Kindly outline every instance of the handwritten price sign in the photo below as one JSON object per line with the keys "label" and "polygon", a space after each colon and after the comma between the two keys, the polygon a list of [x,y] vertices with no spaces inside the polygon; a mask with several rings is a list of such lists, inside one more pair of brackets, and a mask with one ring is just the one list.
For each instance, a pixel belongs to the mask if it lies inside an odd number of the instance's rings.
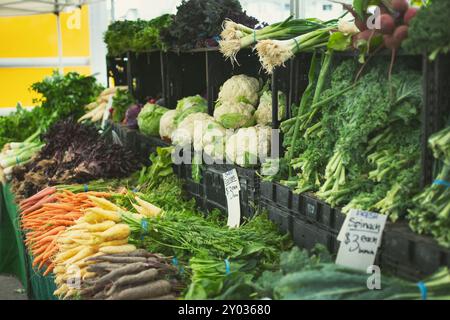
{"label": "handwritten price sign", "polygon": [[235,169],[232,170],[224,173],[223,172],[223,176],[226,198],[227,196],[228,218],[227,225],[232,228],[240,227],[241,212],[240,211],[240,196],[239,194],[240,190],[240,186],[239,179],[237,173]]}
{"label": "handwritten price sign", "polygon": [[374,264],[378,248],[381,244],[382,235],[386,222],[387,216],[381,215],[375,213],[356,210],[351,210],[347,217],[339,234],[337,239],[341,242],[336,261],[337,264],[360,270],[366,271],[368,267]]}

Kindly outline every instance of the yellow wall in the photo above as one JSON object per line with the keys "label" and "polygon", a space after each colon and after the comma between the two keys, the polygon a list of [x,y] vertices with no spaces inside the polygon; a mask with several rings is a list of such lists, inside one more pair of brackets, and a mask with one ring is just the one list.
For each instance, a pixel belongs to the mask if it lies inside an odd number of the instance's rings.
{"label": "yellow wall", "polygon": [[[58,53],[56,16],[52,14],[20,17],[8,17],[0,18],[0,58],[42,58],[57,57]],[[32,106],[33,93],[29,91],[30,85],[51,74],[54,68],[37,68],[0,68],[0,107],[14,107],[18,101],[27,106]],[[61,21],[63,41],[63,56],[68,57],[90,57],[89,15],[88,7],[84,6],[79,14],[80,19],[77,19],[76,13],[65,13],[61,15]],[[90,67],[65,67],[63,72],[76,71],[85,74],[90,74]],[[68,22],[72,22],[69,26],[73,28],[68,27]],[[79,25],[75,22],[80,21]]]}

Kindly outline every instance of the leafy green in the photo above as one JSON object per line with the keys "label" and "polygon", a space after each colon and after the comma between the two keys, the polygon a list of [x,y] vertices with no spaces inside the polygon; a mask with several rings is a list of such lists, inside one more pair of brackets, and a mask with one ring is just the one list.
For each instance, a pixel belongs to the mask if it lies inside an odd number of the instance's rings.
{"label": "leafy green", "polygon": [[222,29],[221,27],[224,20],[229,19],[233,21],[247,26],[253,28],[258,24],[258,20],[252,17],[247,16],[246,12],[244,12],[238,0],[211,0],[207,1],[201,0],[183,0],[177,8],[177,12],[171,28],[167,29],[162,33],[163,39],[171,47],[176,49],[187,50],[197,47],[217,46],[217,42],[213,38],[220,35]]}
{"label": "leafy green", "polygon": [[154,49],[166,49],[166,44],[160,40],[160,33],[171,26],[173,16],[166,14],[149,21],[139,20],[135,21],[121,20],[113,22],[108,28],[104,35],[104,40],[108,48],[108,54],[115,57],[122,55],[129,51],[140,52],[145,52]]}
{"label": "leafy green", "polygon": [[169,111],[169,109],[153,104],[148,103],[144,107],[139,114],[137,119],[138,121],[139,130],[144,134],[150,136],[159,136],[160,125],[160,121],[162,117],[165,113]]}
{"label": "leafy green", "polygon": [[84,106],[95,100],[103,88],[97,83],[95,78],[91,76],[83,76],[73,72],[61,76],[58,71],[54,71],[52,75],[32,85],[30,88],[41,96],[33,101],[39,105],[29,111],[23,108],[18,105],[16,111],[9,115],[0,117],[0,149],[6,143],[23,141],[32,134],[39,130],[43,133],[52,125],[59,120],[72,116],[79,119],[84,113]]}
{"label": "leafy green", "polygon": [[142,168],[138,182],[142,191],[149,190],[153,189],[155,187],[168,176],[173,175],[172,161],[172,157],[173,147],[169,147],[165,148],[158,147],[157,152],[150,155],[151,166]]}
{"label": "leafy green", "polygon": [[58,120],[73,116],[75,118],[79,118],[85,113],[84,106],[95,100],[103,89],[96,81],[93,76],[84,76],[75,72],[71,72],[64,75],[55,70],[51,77],[47,77],[40,82],[35,83],[30,87],[41,96],[32,102],[40,104],[38,115],[41,122],[41,126],[47,128]]}
{"label": "leafy green", "polygon": [[113,99],[112,107],[113,109],[113,114],[112,118],[114,122],[118,123],[123,121],[125,117],[127,110],[131,105],[135,103],[135,100],[128,90],[124,90],[118,89]]}
{"label": "leafy green", "polygon": [[409,53],[418,54],[426,53],[430,54],[430,58],[433,59],[440,53],[446,53],[450,51],[450,29],[448,26],[448,18],[450,15],[450,8],[447,1],[433,1],[428,5],[421,8],[415,17],[411,21],[408,34],[408,38],[404,41],[403,46]]}

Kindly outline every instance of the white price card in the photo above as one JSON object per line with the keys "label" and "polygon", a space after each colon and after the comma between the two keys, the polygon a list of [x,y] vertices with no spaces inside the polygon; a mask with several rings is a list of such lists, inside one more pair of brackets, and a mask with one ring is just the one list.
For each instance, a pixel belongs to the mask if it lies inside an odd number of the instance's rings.
{"label": "white price card", "polygon": [[381,244],[382,236],[386,222],[387,216],[375,213],[352,209],[348,214],[337,238],[341,242],[336,261],[336,264],[359,270],[366,271],[368,267],[374,264],[378,248]]}
{"label": "white price card", "polygon": [[223,176],[226,198],[227,196],[228,218],[227,225],[232,228],[240,227],[241,214],[240,207],[240,186],[239,179],[237,173],[235,169],[232,170],[224,173],[223,172]]}

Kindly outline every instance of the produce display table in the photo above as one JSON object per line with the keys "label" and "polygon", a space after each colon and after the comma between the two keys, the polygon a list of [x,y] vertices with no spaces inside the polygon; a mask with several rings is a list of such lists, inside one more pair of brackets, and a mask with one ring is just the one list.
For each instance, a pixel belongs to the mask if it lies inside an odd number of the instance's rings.
{"label": "produce display table", "polygon": [[2,195],[1,200],[0,230],[0,273],[11,274],[15,275],[21,282],[24,287],[27,291],[29,297],[36,300],[57,300],[52,294],[56,288],[52,276],[43,277],[38,271],[34,270],[29,262],[31,258],[28,254],[24,244],[22,232],[19,225],[19,215],[17,207],[15,203],[14,196],[11,191],[9,185],[2,185],[1,192]]}

